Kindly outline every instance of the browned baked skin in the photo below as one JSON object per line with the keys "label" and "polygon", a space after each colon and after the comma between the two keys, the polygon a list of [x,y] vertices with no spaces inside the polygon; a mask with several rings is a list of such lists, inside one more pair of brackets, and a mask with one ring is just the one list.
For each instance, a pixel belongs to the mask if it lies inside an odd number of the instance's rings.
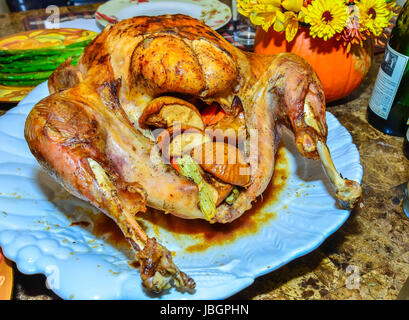
{"label": "browned baked skin", "polygon": [[[285,125],[294,131],[297,146],[302,155],[318,159],[317,143],[326,141],[325,100],[321,83],[312,69],[303,59],[292,54],[267,56],[245,53],[233,46],[215,31],[195,19],[182,15],[153,17],[135,17],[106,28],[85,50],[79,62],[77,70],[65,63],[51,78],[50,89],[55,93],[37,104],[28,117],[25,130],[26,138],[32,152],[42,165],[73,194],[87,200],[115,219],[138,252],[145,247],[149,239],[132,217],[147,206],[162,210],[186,219],[205,218],[198,206],[198,190],[195,184],[179,174],[170,166],[164,163],[149,131],[139,127],[138,118],[151,100],[167,92],[192,95],[208,102],[218,102],[228,114],[234,98],[238,97],[243,104],[249,145],[246,156],[251,168],[250,182],[232,205],[223,203],[218,206],[216,215],[210,222],[226,223],[235,220],[251,207],[254,200],[265,190],[273,175],[275,155],[280,137],[280,126]],[[115,196],[109,197],[101,189],[89,165],[89,159],[98,163],[105,171],[113,185]],[[170,262],[158,264],[172,266],[165,272],[149,269],[148,278],[143,281],[155,291],[165,287],[168,283],[154,283],[152,274],[171,274],[176,278],[179,274]],[[191,288],[193,284],[182,275],[179,286]],[[161,246],[151,245],[142,256],[156,248],[162,250]],[[168,257],[162,251],[156,257]]]}
{"label": "browned baked skin", "polygon": [[207,97],[227,92],[237,80],[238,73],[236,51],[226,40],[213,30],[194,19],[181,15],[174,16],[146,17],[138,17],[122,21],[114,26],[105,30],[85,51],[80,63],[83,69],[88,69],[98,65],[98,59],[108,53],[114,71],[115,77],[119,77],[132,88],[141,85],[156,95],[165,92],[178,92]]}
{"label": "browned baked skin", "polygon": [[52,94],[63,91],[76,85],[80,83],[83,79],[81,72],[75,66],[71,65],[72,58],[68,58],[65,62],[61,63],[57,68],[51,75],[48,80],[48,86],[50,94]]}
{"label": "browned baked skin", "polygon": [[[251,208],[251,204],[266,188],[273,174],[275,153],[279,139],[279,124],[285,124],[295,131],[297,146],[302,154],[309,157],[318,158],[314,145],[317,140],[326,140],[325,101],[321,84],[311,67],[302,59],[292,54],[284,54],[276,56],[262,56],[243,52],[233,46],[216,32],[195,19],[182,15],[152,17],[138,17],[122,21],[115,25],[107,28],[85,49],[78,66],[84,80],[81,84],[91,90],[98,91],[101,86],[118,82],[115,95],[127,118],[138,129],[138,120],[147,104],[158,95],[168,92],[176,92],[196,96],[208,101],[218,101],[227,112],[234,97],[239,97],[243,103],[249,139],[257,142],[250,145],[249,160],[252,170],[250,185],[232,206],[222,204],[213,222],[230,222]],[[147,194],[147,205],[186,218],[204,218],[197,205],[198,201],[197,189],[195,185],[162,163],[146,165],[138,164],[151,162],[150,154],[138,155],[138,163],[118,160],[128,152],[112,148],[106,152],[111,154],[111,166],[126,183],[139,183]],[[306,124],[304,117],[304,101],[310,101],[312,111],[319,127],[319,131]],[[147,151],[154,147],[145,131],[137,129],[136,133]],[[70,101],[88,99],[72,91],[64,93]],[[64,73],[60,71],[54,76],[63,77]],[[70,65],[66,75],[73,74]],[[252,147],[257,156],[251,156]],[[110,130],[108,121],[105,130]]]}
{"label": "browned baked skin", "polygon": [[[168,92],[175,92],[193,95],[209,101],[217,101],[228,111],[235,95],[243,101],[246,119],[247,129],[255,129],[258,133],[257,145],[259,156],[255,159],[250,159],[253,163],[252,183],[233,206],[222,205],[214,222],[228,222],[234,220],[251,207],[252,201],[264,191],[272,177],[278,136],[276,125],[277,120],[297,129],[297,144],[304,155],[317,158],[317,151],[307,151],[303,149],[304,137],[308,133],[310,143],[326,137],[325,110],[325,101],[321,85],[314,72],[306,62],[295,55],[263,56],[245,53],[233,46],[215,31],[196,20],[182,15],[175,16],[139,17],[125,20],[103,31],[84,52],[79,64],[80,69],[89,82],[87,74],[95,68],[99,70],[101,62],[108,56],[113,72],[113,79],[122,79],[118,96],[121,104],[131,121],[139,128],[137,121],[149,101],[161,94]],[[197,206],[197,190],[192,186],[191,192],[178,193],[178,187],[167,190],[160,178],[152,188],[141,183],[148,193],[147,205],[164,210],[184,218],[204,218]],[[322,132],[317,132],[303,122],[304,102],[308,93],[313,101],[316,121],[321,124]],[[160,185],[163,192],[156,198],[155,191]],[[93,80],[99,83],[104,75],[99,72],[97,78]],[[180,181],[173,186],[185,185]],[[122,167],[122,171],[130,169]],[[170,178],[169,173],[164,179]]]}
{"label": "browned baked skin", "polygon": [[[148,275],[145,271],[142,278],[144,286],[156,292],[168,288],[172,281],[183,290],[195,289],[195,282],[176,267],[168,250],[155,242],[154,246],[150,245],[148,250],[146,244],[153,243],[135,220],[135,215],[146,210],[146,192],[138,181],[129,181],[117,168],[124,162],[131,163],[136,159],[144,161],[141,165],[145,165],[144,172],[150,172],[149,149],[153,144],[146,138],[139,134],[129,121],[119,103],[117,96],[117,89],[120,84],[112,79],[95,88],[86,81],[84,81],[71,88],[43,99],[30,112],[25,125],[25,137],[32,152],[42,166],[73,195],[89,202],[114,219],[136,252],[141,252],[145,254],[135,256],[141,263],[142,268],[146,269],[146,252],[153,254],[152,258],[157,257],[155,264],[150,266]],[[103,169],[110,182],[110,186],[101,184],[92,169],[89,158],[98,163]],[[111,73],[109,63],[100,64],[99,72]],[[116,150],[121,150],[126,156],[121,157]],[[89,76],[96,77],[90,71]],[[172,181],[168,181],[168,189]]]}

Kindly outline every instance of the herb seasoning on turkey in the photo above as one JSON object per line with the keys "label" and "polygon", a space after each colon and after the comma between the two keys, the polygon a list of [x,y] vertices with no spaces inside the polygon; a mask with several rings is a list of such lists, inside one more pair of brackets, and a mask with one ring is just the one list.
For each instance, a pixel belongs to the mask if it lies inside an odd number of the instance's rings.
{"label": "herb seasoning on turkey", "polygon": [[204,219],[212,223],[229,223],[244,214],[267,187],[273,175],[275,156],[280,138],[281,127],[285,126],[294,132],[296,148],[307,158],[320,159],[335,189],[341,204],[351,208],[360,201],[361,189],[359,183],[340,177],[333,164],[326,144],[325,99],[321,83],[312,69],[303,59],[293,54],[261,55],[244,52],[233,46],[216,32],[199,21],[184,15],[165,15],[154,17],[135,17],[105,28],[85,50],[76,66],[64,62],[49,79],[50,96],[39,102],[29,114],[25,128],[25,137],[32,152],[42,166],[72,194],[89,202],[114,219],[136,252],[136,258],[140,263],[142,281],[146,288],[158,292],[173,285],[183,290],[192,290],[195,286],[194,281],[173,263],[171,253],[159,243],[160,239],[150,238],[138,224],[134,216],[150,207],[187,219]]}

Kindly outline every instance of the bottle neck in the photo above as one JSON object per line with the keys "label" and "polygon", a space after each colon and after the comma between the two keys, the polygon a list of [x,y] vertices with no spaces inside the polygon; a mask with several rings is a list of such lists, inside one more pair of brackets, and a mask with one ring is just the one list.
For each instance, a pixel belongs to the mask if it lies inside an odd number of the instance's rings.
{"label": "bottle neck", "polygon": [[407,1],[403,7],[400,12],[395,25],[392,30],[391,35],[389,41],[389,45],[395,50],[405,55],[409,56],[409,1]]}

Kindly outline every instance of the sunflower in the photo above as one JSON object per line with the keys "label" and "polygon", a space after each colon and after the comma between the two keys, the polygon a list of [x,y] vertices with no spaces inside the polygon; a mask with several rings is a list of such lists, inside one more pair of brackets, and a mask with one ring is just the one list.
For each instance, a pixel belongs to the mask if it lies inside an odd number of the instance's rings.
{"label": "sunflower", "polygon": [[355,5],[359,8],[360,24],[360,31],[364,32],[367,31],[372,32],[375,36],[379,36],[382,32],[384,28],[388,26],[393,13],[388,7],[387,3],[383,0],[362,0]]}
{"label": "sunflower", "polygon": [[305,22],[310,24],[310,34],[313,38],[318,37],[326,40],[333,37],[335,33],[340,33],[346,25],[348,15],[344,0],[313,0],[309,6],[301,8],[304,15]]}

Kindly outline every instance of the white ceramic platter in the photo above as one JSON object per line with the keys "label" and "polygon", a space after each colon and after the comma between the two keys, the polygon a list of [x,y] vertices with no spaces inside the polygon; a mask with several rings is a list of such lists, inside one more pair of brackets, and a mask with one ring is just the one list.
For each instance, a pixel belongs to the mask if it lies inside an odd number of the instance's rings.
{"label": "white ceramic platter", "polygon": [[[148,294],[142,288],[138,270],[130,266],[132,256],[127,246],[114,241],[113,235],[117,234],[107,219],[85,203],[69,195],[42,170],[30,152],[24,138],[24,124],[28,113],[37,101],[48,95],[47,84],[43,83],[34,90],[16,107],[0,118],[0,244],[6,257],[16,262],[20,271],[27,274],[44,273],[47,277],[49,286],[63,299],[225,299],[253,283],[255,278],[273,270],[317,248],[327,237],[338,229],[349,216],[349,212],[336,208],[336,202],[319,162],[301,158],[295,149],[291,135],[285,134],[274,180],[275,187],[269,189],[272,196],[265,195],[263,205],[234,224],[223,227],[182,220],[156,213],[141,221],[148,234],[155,237],[170,250],[175,252],[175,261],[180,268],[194,278],[197,284],[195,293],[182,293],[173,289],[158,296]],[[360,182],[363,174],[358,151],[349,133],[332,114],[327,112],[328,142],[335,165],[343,176]],[[72,223],[82,221],[79,226]],[[151,224],[154,219],[157,225]]]}
{"label": "white ceramic platter", "polygon": [[95,15],[97,22],[104,27],[109,24],[113,24],[122,20],[137,16],[154,16],[168,14],[184,14],[200,20],[212,28],[216,30],[227,24],[231,18],[231,9],[225,4],[216,0],[141,0],[137,1],[133,0],[112,0],[106,2],[98,8]]}

